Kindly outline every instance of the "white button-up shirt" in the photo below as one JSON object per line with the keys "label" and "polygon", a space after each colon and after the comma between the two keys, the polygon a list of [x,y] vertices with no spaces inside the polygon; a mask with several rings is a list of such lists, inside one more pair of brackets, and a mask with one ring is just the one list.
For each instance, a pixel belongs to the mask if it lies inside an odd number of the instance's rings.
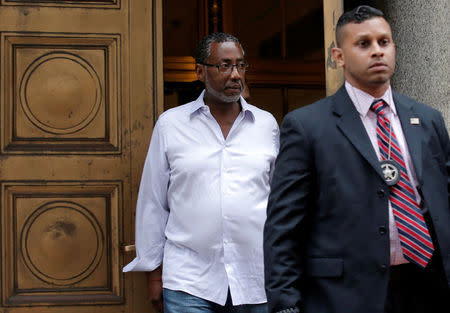
{"label": "white button-up shirt", "polygon": [[[417,203],[421,202],[420,196],[417,189],[418,182],[415,171],[404,134],[401,125],[392,96],[392,91],[390,85],[382,97],[376,98],[365,92],[356,88],[346,81],[345,84],[346,89],[351,99],[359,113],[364,126],[379,160],[381,160],[379,148],[376,135],[377,121],[376,113],[370,110],[371,105],[375,99],[383,99],[387,104],[386,110],[386,115],[390,122],[393,130],[397,138],[406,166],[408,176],[414,188]],[[390,202],[389,203],[389,219],[390,241],[390,259],[391,265],[403,264],[408,262],[403,255],[397,228]]]}
{"label": "white button-up shirt", "polygon": [[263,227],[266,217],[266,209],[274,163],[279,149],[279,131],[277,122],[271,114],[247,103],[241,96],[240,101],[242,109],[225,140],[220,127],[203,101],[204,91],[196,101],[166,111],[159,118],[155,126],[143,171],[136,209],[136,258],[125,267],[123,271],[152,271],[163,262],[163,287],[174,290],[180,290],[221,305],[225,304],[229,288],[234,305],[265,303],[266,299],[264,287],[263,248]]}

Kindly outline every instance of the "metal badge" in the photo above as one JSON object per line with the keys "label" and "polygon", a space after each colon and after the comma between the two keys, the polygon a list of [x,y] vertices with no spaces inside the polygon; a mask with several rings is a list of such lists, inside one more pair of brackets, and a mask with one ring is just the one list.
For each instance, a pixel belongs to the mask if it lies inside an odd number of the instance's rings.
{"label": "metal badge", "polygon": [[395,162],[391,160],[385,160],[381,162],[380,162],[383,174],[386,182],[388,186],[392,186],[396,184],[397,184],[400,179],[400,171]]}

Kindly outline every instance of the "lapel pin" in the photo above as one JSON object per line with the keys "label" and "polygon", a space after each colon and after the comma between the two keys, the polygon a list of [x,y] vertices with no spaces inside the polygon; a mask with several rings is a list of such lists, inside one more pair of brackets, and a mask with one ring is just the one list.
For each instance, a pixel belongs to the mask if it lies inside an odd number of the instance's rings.
{"label": "lapel pin", "polygon": [[410,124],[415,125],[419,125],[420,123],[420,122],[419,118],[410,118]]}

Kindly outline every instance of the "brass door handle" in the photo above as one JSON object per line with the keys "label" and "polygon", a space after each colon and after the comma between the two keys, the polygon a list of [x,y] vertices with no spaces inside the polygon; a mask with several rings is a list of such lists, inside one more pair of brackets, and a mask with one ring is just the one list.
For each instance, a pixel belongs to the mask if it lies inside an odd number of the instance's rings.
{"label": "brass door handle", "polygon": [[136,250],[136,248],[134,244],[132,245],[121,245],[120,247],[120,251],[126,253],[131,252]]}

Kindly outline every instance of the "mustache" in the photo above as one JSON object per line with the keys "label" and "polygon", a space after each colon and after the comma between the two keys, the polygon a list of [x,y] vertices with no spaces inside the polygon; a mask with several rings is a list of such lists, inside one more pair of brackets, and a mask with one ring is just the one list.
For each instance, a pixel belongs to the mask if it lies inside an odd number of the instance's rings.
{"label": "mustache", "polygon": [[226,85],[225,88],[226,89],[235,89],[240,88],[238,89],[243,90],[243,83],[240,81],[230,84]]}

